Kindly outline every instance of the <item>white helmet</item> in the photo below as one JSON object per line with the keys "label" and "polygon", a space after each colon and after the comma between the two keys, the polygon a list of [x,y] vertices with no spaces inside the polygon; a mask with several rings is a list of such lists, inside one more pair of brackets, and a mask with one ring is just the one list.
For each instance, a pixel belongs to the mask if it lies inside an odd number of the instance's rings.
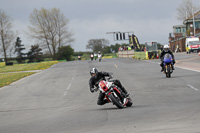
{"label": "white helmet", "polygon": [[169,45],[164,45],[164,48],[169,48]]}
{"label": "white helmet", "polygon": [[168,52],[169,48],[169,45],[164,45],[164,51],[167,52]]}

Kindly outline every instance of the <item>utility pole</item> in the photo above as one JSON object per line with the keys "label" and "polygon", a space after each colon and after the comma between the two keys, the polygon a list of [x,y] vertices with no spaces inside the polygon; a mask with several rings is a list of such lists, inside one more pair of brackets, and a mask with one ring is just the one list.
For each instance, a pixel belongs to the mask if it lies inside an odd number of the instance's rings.
{"label": "utility pole", "polygon": [[193,11],[193,7],[192,9],[193,19],[193,23],[194,35],[195,37],[195,26],[194,15],[195,15]]}
{"label": "utility pole", "polygon": [[[133,31],[125,32],[115,31],[117,32],[106,32],[106,34],[113,34],[114,41],[120,41],[129,40],[130,33],[134,34],[134,32]],[[127,36],[129,37],[126,37]]]}
{"label": "utility pole", "polygon": [[6,49],[4,37],[4,33],[2,29],[1,31],[1,36],[3,48],[4,54],[5,65],[7,65],[8,62],[7,61]]}

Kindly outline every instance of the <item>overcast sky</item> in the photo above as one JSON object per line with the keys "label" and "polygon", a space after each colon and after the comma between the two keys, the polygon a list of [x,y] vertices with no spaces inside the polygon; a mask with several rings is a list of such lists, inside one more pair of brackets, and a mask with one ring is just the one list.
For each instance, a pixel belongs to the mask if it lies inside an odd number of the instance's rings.
{"label": "overcast sky", "polygon": [[[13,29],[18,31],[19,35],[18,35],[21,39],[23,44],[25,44],[26,48],[30,50],[30,45],[35,45],[34,40],[27,39],[27,37],[24,31],[27,31],[27,27],[29,24],[29,16],[33,11],[34,8],[39,9],[44,8],[48,9],[55,8],[59,8],[66,18],[70,20],[69,24],[69,28],[74,34],[75,41],[72,43],[72,47],[77,51],[87,51],[86,47],[88,40],[93,39],[97,39],[104,38],[109,40],[110,44],[120,43],[128,43],[128,41],[114,41],[112,34],[106,34],[106,32],[121,31],[121,32],[134,31],[134,34],[139,38],[139,42],[143,44],[148,41],[156,41],[162,44],[168,43],[169,33],[173,31],[172,26],[182,24],[182,22],[176,19],[177,12],[176,10],[182,2],[182,0],[0,0],[0,9],[3,9],[13,20]],[[200,5],[200,0],[193,0],[194,5]]]}

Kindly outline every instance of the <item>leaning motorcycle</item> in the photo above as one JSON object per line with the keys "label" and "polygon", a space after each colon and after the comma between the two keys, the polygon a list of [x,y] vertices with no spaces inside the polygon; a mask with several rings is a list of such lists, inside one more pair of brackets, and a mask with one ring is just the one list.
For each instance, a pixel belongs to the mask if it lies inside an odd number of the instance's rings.
{"label": "leaning motorcycle", "polygon": [[110,78],[103,80],[105,79],[100,79],[96,84],[98,87],[94,90],[98,91],[98,90],[102,92],[103,93],[105,93],[105,97],[108,101],[114,103],[112,104],[116,106],[120,109],[124,108],[125,106],[129,107],[132,106],[132,101],[130,97],[126,97],[122,90],[120,89],[122,88],[120,88],[114,84],[112,80],[109,80],[113,77],[108,77]]}
{"label": "leaning motorcycle", "polygon": [[168,53],[164,55],[163,63],[164,69],[164,73],[165,73],[167,78],[170,78],[172,73],[173,73],[172,64],[173,66],[173,59],[171,55],[171,54]]}

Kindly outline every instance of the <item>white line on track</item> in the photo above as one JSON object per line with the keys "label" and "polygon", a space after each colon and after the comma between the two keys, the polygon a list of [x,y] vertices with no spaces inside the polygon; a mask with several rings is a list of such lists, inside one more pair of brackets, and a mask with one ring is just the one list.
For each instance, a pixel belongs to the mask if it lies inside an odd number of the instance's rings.
{"label": "white line on track", "polygon": [[0,88],[0,90],[6,89],[5,88],[5,86],[4,86]]}
{"label": "white line on track", "polygon": [[75,76],[73,76],[72,78],[72,82],[74,80]]}
{"label": "white line on track", "polygon": [[70,83],[67,88],[64,94],[65,97],[67,93],[71,86],[71,83]]}
{"label": "white line on track", "polygon": [[[179,68],[192,71],[196,72],[200,72],[199,70],[196,70],[188,68],[177,66],[175,64],[175,68]],[[160,63],[147,60],[144,61],[156,64],[160,64]]]}
{"label": "white line on track", "polygon": [[115,64],[114,66],[117,68],[119,67]]}
{"label": "white line on track", "polygon": [[200,90],[198,89],[193,86],[189,84],[187,84],[187,86],[196,91]]}
{"label": "white line on track", "polygon": [[196,70],[183,67],[177,66],[175,66],[175,67],[183,69],[192,71],[196,72],[200,72],[200,71]]}
{"label": "white line on track", "polygon": [[72,83],[75,78],[76,74],[75,73],[73,77],[72,78],[72,79],[64,93],[63,97],[65,97],[66,96],[68,91],[71,87]]}

